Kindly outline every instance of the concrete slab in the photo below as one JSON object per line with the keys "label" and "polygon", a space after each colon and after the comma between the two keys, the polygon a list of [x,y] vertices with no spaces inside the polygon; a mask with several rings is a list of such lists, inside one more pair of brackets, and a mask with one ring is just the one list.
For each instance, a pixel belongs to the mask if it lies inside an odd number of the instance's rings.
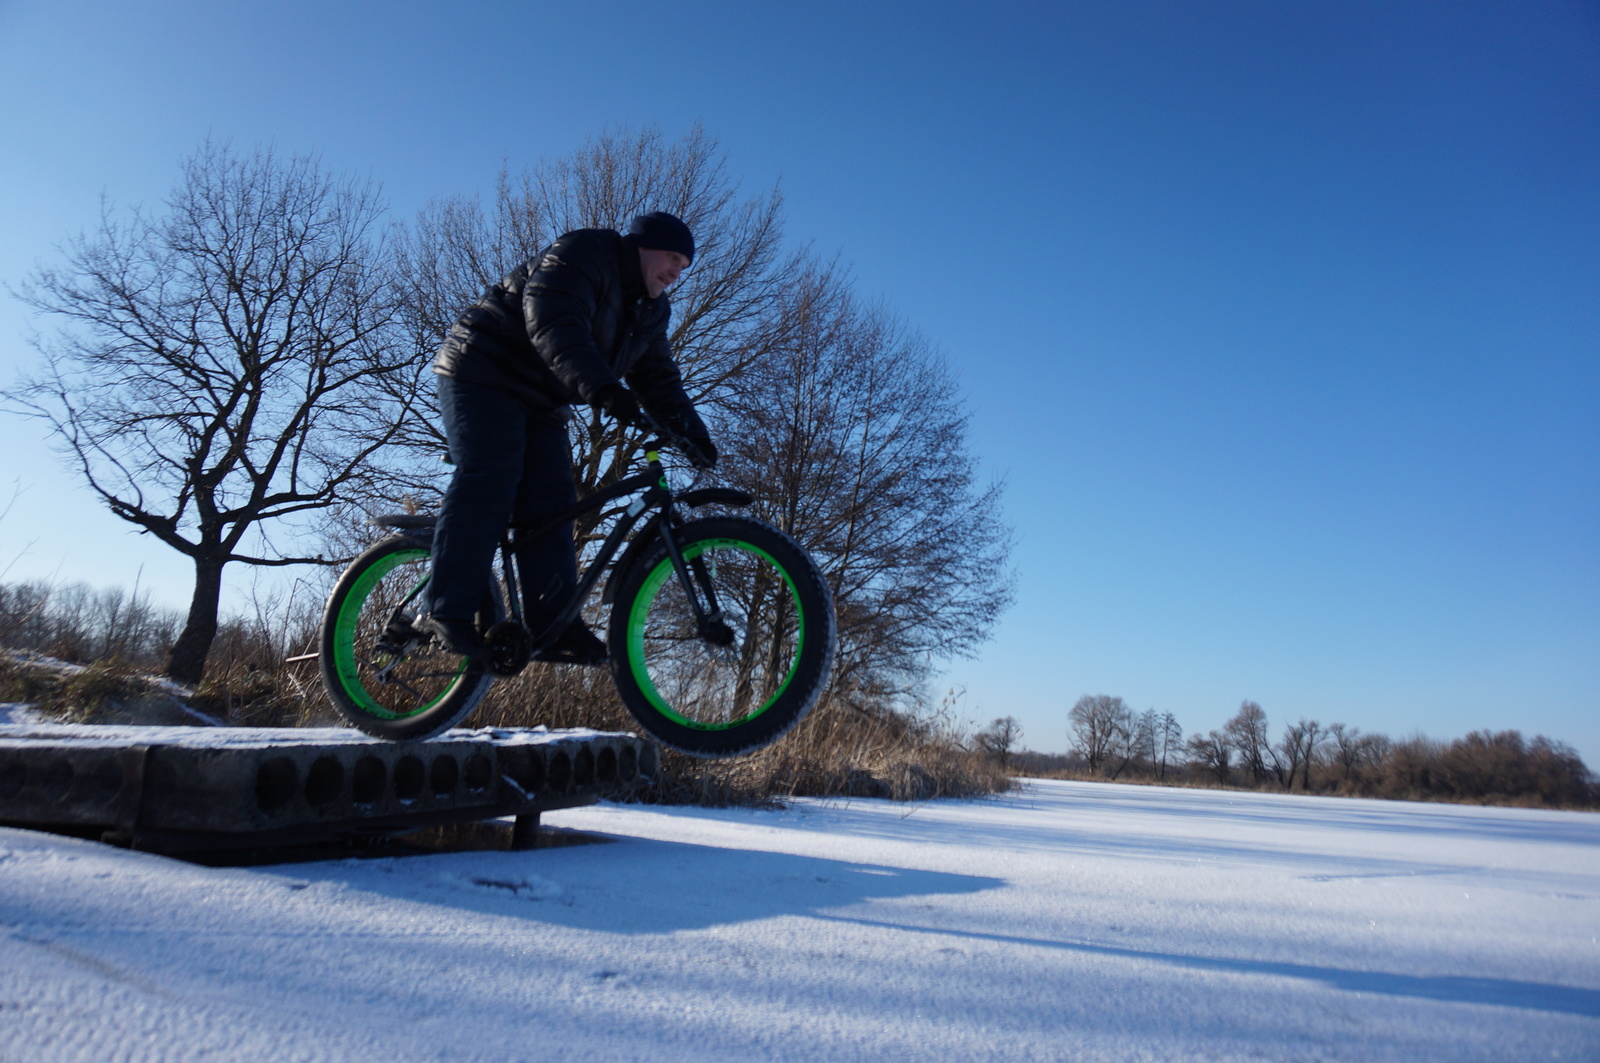
{"label": "concrete slab", "polygon": [[343,728],[300,729],[108,726],[20,723],[0,726],[0,824],[89,835],[136,847],[175,852],[186,848],[255,847],[300,843],[354,833],[400,832],[438,824],[516,815],[534,823],[539,812],[625,796],[654,778],[659,760],[654,745],[631,734],[583,730],[509,729],[459,729],[429,741],[390,743]]}

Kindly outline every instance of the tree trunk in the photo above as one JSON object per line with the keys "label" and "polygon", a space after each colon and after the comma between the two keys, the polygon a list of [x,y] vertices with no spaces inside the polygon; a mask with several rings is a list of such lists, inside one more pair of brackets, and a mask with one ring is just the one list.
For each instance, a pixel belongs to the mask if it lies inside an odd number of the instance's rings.
{"label": "tree trunk", "polygon": [[165,673],[167,677],[189,686],[197,686],[203,677],[206,659],[218,628],[218,616],[223,563],[206,558],[195,558],[196,583],[184,629],[172,647]]}

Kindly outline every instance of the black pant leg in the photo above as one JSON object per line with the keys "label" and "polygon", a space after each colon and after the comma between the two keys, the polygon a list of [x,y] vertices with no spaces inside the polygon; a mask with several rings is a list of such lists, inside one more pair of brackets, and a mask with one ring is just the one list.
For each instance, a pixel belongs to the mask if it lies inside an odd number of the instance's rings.
{"label": "black pant leg", "polygon": [[530,414],[522,401],[494,388],[441,376],[437,378],[441,412],[455,468],[441,506],[434,541],[428,608],[436,618],[470,621],[481,608],[490,585],[494,552],[513,515],[526,453],[526,429]]}
{"label": "black pant leg", "polygon": [[[577,499],[571,468],[571,447],[565,415],[558,414],[530,416],[527,427],[521,479],[516,495],[513,520],[517,525],[534,524],[548,520]],[[538,638],[569,600],[578,582],[572,523],[568,520],[538,539],[520,535],[516,540],[515,558],[523,592],[525,619],[530,631]]]}

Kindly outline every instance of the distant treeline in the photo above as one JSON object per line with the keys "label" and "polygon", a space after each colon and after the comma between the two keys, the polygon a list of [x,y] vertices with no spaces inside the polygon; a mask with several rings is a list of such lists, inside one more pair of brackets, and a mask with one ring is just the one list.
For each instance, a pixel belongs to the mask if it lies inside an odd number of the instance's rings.
{"label": "distant treeline", "polygon": [[183,618],[179,612],[154,606],[146,593],[129,593],[120,588],[98,590],[81,583],[59,585],[31,582],[0,585],[0,646],[33,651],[77,663],[109,659],[155,665],[175,639]]}
{"label": "distant treeline", "polygon": [[1221,729],[1185,736],[1171,713],[1133,712],[1120,697],[1094,695],[1081,698],[1069,713],[1074,745],[1069,753],[1005,752],[1011,770],[1020,774],[1242,788],[1414,800],[1435,800],[1573,808],[1600,808],[1600,786],[1572,746],[1540,735],[1527,740],[1519,730],[1477,731],[1445,743],[1419,735],[1399,740],[1339,723],[1326,725],[1304,718],[1285,726],[1273,741],[1265,711],[1250,700]]}

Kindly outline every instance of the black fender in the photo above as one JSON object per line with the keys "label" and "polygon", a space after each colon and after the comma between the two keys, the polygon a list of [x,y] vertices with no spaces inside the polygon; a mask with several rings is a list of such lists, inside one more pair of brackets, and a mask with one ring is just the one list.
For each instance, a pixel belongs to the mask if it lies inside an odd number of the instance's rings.
{"label": "black fender", "polygon": [[736,489],[723,487],[714,487],[690,491],[676,497],[676,501],[694,508],[709,504],[743,507],[753,504],[756,499],[753,495]]}

